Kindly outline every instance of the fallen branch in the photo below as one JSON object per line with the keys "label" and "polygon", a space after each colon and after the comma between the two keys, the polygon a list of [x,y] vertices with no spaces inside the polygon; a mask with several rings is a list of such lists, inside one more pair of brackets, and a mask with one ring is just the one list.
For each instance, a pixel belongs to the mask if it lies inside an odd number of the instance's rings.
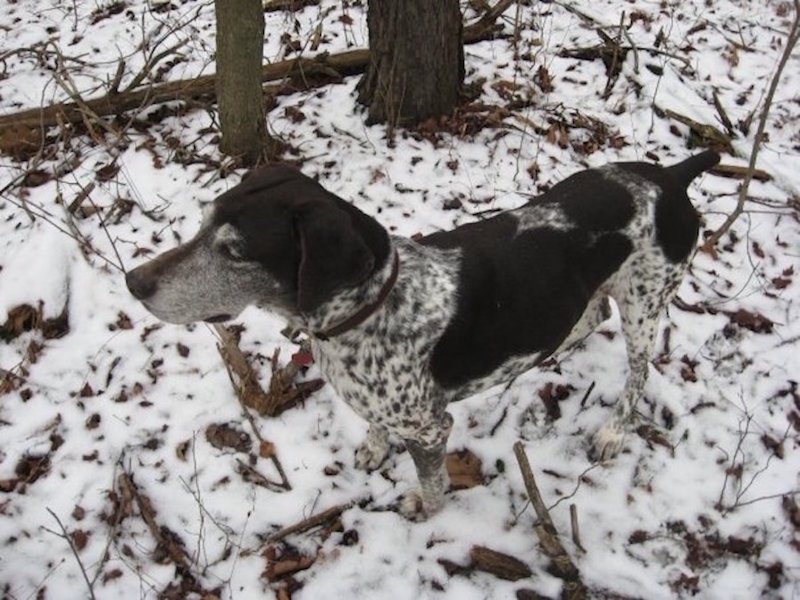
{"label": "fallen branch", "polygon": [[515,581],[529,577],[533,574],[531,570],[525,563],[514,557],[482,546],[473,546],[470,551],[471,567],[473,569],[489,573],[499,578],[511,581]]}
{"label": "fallen branch", "polygon": [[494,37],[498,29],[495,24],[498,18],[509,8],[517,2],[517,0],[501,0],[486,11],[483,16],[473,23],[464,26],[462,33],[462,39],[464,44],[470,44],[485,40]]}
{"label": "fallen branch", "polygon": [[[120,93],[111,92],[100,97],[74,102],[57,103],[46,107],[40,107],[0,116],[0,136],[8,130],[36,130],[67,123],[82,123],[87,111],[98,116],[108,116],[141,109],[154,104],[175,101],[193,101],[212,100],[216,97],[215,84],[216,74],[197,77],[193,79],[168,82],[161,84],[150,84],[141,88]],[[321,54],[311,58],[298,58],[269,64],[262,67],[262,81],[267,82],[285,79],[300,75],[307,76],[324,71],[329,74],[332,70],[341,76],[361,73],[368,61],[368,50],[358,49],[333,55]],[[267,88],[266,92],[277,93],[286,88],[285,84]]]}
{"label": "fallen branch", "polygon": [[[222,345],[218,347],[224,362],[243,412],[260,444],[259,453],[262,457],[270,459],[281,477],[281,486],[287,491],[292,489],[274,446],[263,438],[253,416],[248,409],[267,405],[268,401],[267,395],[258,383],[256,374],[239,347],[235,335],[225,326],[216,323],[214,327],[221,339]],[[238,380],[238,384],[234,376],[234,372]]]}
{"label": "fallen branch", "polygon": [[252,466],[237,458],[238,471],[242,478],[246,481],[273,491],[285,491],[286,487],[285,484],[272,481],[262,474]]}
{"label": "fallen branch", "polygon": [[564,581],[564,590],[561,597],[573,600],[578,600],[586,597],[586,589],[581,580],[579,571],[560,542],[558,533],[547,508],[536,485],[535,478],[522,443],[518,441],[514,444],[513,448],[523,479],[529,499],[536,513],[538,520],[534,527],[543,550],[551,559],[554,574]]}
{"label": "fallen branch", "polygon": [[708,170],[712,173],[723,177],[745,179],[749,174],[752,179],[764,182],[772,180],[772,175],[761,169],[752,169],[736,165],[731,165],[719,164]]}
{"label": "fallen branch", "polygon": [[219,335],[222,343],[218,348],[220,353],[229,369],[229,374],[235,374],[238,381],[231,377],[236,393],[243,405],[254,410],[263,416],[275,416],[303,401],[325,384],[321,379],[299,382],[295,381],[302,367],[292,361],[282,367],[278,367],[279,349],[275,350],[272,359],[272,376],[266,393],[259,384],[256,373],[240,349],[236,337],[230,329],[222,325],[215,325],[215,329]]}
{"label": "fallen branch", "polygon": [[[0,116],[0,138],[19,138],[25,140],[36,139],[34,133],[56,125],[85,123],[87,114],[99,117],[117,115],[134,110],[140,110],[155,104],[176,101],[213,101],[216,97],[215,83],[217,75],[211,74],[194,78],[144,86],[119,92],[112,89],[105,95],[89,99],[75,98],[70,102],[62,102],[43,107],[38,107]],[[276,95],[315,87],[330,80],[363,73],[369,61],[369,49],[356,49],[334,54],[322,53],[309,58],[302,57],[263,65],[261,74],[262,82],[279,81],[283,83],[265,87],[265,94]],[[501,0],[475,23],[464,26],[462,37],[464,44],[475,43],[493,37],[495,30],[492,23],[516,0]]]}
{"label": "fallen branch", "polygon": [[694,144],[703,146],[712,145],[719,147],[729,153],[733,152],[730,137],[712,125],[698,122],[686,116],[669,109],[664,109],[654,106],[656,113],[686,125],[698,143]]}
{"label": "fallen branch", "polygon": [[118,482],[124,497],[128,497],[135,501],[139,509],[140,514],[158,544],[177,567],[185,573],[191,573],[189,557],[177,535],[165,526],[160,526],[156,520],[156,512],[149,497],[139,490],[134,482],[131,474],[126,472],[119,475]]}
{"label": "fallen branch", "polygon": [[322,512],[307,518],[295,524],[286,527],[268,536],[265,541],[264,544],[273,543],[282,540],[290,535],[304,532],[323,525],[339,517],[343,512],[351,507],[354,503],[350,502],[332,507]]}

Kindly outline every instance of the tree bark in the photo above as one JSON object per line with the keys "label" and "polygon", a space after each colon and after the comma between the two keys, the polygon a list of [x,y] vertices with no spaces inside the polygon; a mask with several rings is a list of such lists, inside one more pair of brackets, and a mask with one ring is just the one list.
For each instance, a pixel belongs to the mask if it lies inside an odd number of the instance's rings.
{"label": "tree bark", "polygon": [[244,163],[252,165],[270,157],[272,144],[266,130],[264,103],[261,81],[261,66],[263,54],[264,18],[262,0],[215,0],[216,20],[216,64],[217,68],[216,87],[221,133],[220,150],[225,154],[240,157]]}
{"label": "tree bark", "polygon": [[367,21],[369,32],[370,61],[365,74],[359,84],[359,101],[368,107],[368,123],[385,122],[392,126],[413,124],[429,118],[450,113],[457,105],[464,72],[462,37],[462,22],[458,0],[369,0]]}

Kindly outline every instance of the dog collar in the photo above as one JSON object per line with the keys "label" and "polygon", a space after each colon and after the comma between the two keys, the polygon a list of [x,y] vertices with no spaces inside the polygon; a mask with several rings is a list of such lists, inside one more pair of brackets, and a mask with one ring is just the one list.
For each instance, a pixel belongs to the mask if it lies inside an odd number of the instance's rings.
{"label": "dog collar", "polygon": [[399,255],[395,250],[392,268],[390,275],[383,285],[375,301],[364,306],[351,316],[339,323],[329,328],[322,330],[313,332],[314,337],[322,341],[326,341],[331,338],[353,329],[361,324],[378,311],[385,301],[393,288],[397,280],[399,271]]}

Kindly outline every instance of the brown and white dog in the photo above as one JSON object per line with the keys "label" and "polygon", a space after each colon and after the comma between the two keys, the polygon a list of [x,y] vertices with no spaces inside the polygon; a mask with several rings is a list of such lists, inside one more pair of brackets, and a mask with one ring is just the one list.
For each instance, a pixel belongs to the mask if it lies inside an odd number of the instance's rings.
{"label": "brown and white dog", "polygon": [[617,163],[576,173],[518,209],[414,241],[391,235],[376,221],[293,168],[268,167],[217,198],[196,237],[127,273],[127,287],[156,317],[169,322],[222,321],[234,318],[249,304],[280,314],[294,327],[309,333],[320,370],[339,395],[370,424],[366,441],[356,452],[356,465],[368,469],[376,468],[388,454],[390,433],[403,439],[415,464],[422,490],[406,495],[401,510],[411,518],[424,518],[441,507],[447,480],[444,464],[445,445],[452,423],[446,404],[513,377],[584,338],[609,315],[608,297],[613,298],[619,309],[629,362],[629,377],[609,420],[593,437],[594,454],[602,460],[615,456],[622,447],[625,429],[645,385],[661,312],[678,286],[696,247],[699,219],[685,192],[692,179],[718,162],[718,154],[708,150],[669,168],[639,162]]}

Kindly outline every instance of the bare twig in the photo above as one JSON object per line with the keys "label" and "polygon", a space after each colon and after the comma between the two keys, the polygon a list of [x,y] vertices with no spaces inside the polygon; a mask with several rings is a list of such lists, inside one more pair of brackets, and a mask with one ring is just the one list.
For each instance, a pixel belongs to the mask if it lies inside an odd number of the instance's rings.
{"label": "bare twig", "polygon": [[744,211],[744,207],[748,197],[749,186],[754,174],[757,157],[760,150],[768,117],[772,106],[773,99],[785,67],[791,56],[793,50],[800,38],[800,0],[794,0],[795,16],[786,39],[784,50],[770,84],[759,119],[758,127],[753,140],[753,144],[748,165],[748,171],[740,188],[736,207],[726,219],[720,227],[707,238],[702,247],[710,253],[721,238],[725,234]]}
{"label": "bare twig", "polygon": [[66,540],[76,560],[88,588],[89,595],[92,600],[94,600],[95,596],[93,587],[93,583],[89,578],[78,552],[71,537],[68,533],[64,525],[57,515],[49,507],[45,509],[55,520],[61,529],[61,533],[56,532],[47,528],[43,528],[47,531]]}
{"label": "bare twig", "polygon": [[[736,460],[740,453],[744,458],[744,453],[742,449],[745,439],[749,433],[751,422],[752,424],[753,416],[749,411],[745,410],[745,415],[743,419],[744,423],[744,428],[742,428],[742,419],[738,425],[738,431],[739,435],[736,447],[730,461],[730,466],[725,469],[725,475],[719,497],[716,506],[717,509],[724,513],[726,510],[723,504],[724,495],[727,488],[729,479],[736,471]],[[738,477],[741,478],[741,473]]]}
{"label": "bare twig", "polygon": [[581,545],[577,508],[574,503],[570,505],[570,514],[571,524],[572,538],[573,542],[578,549],[582,552],[586,552],[585,548]]}

